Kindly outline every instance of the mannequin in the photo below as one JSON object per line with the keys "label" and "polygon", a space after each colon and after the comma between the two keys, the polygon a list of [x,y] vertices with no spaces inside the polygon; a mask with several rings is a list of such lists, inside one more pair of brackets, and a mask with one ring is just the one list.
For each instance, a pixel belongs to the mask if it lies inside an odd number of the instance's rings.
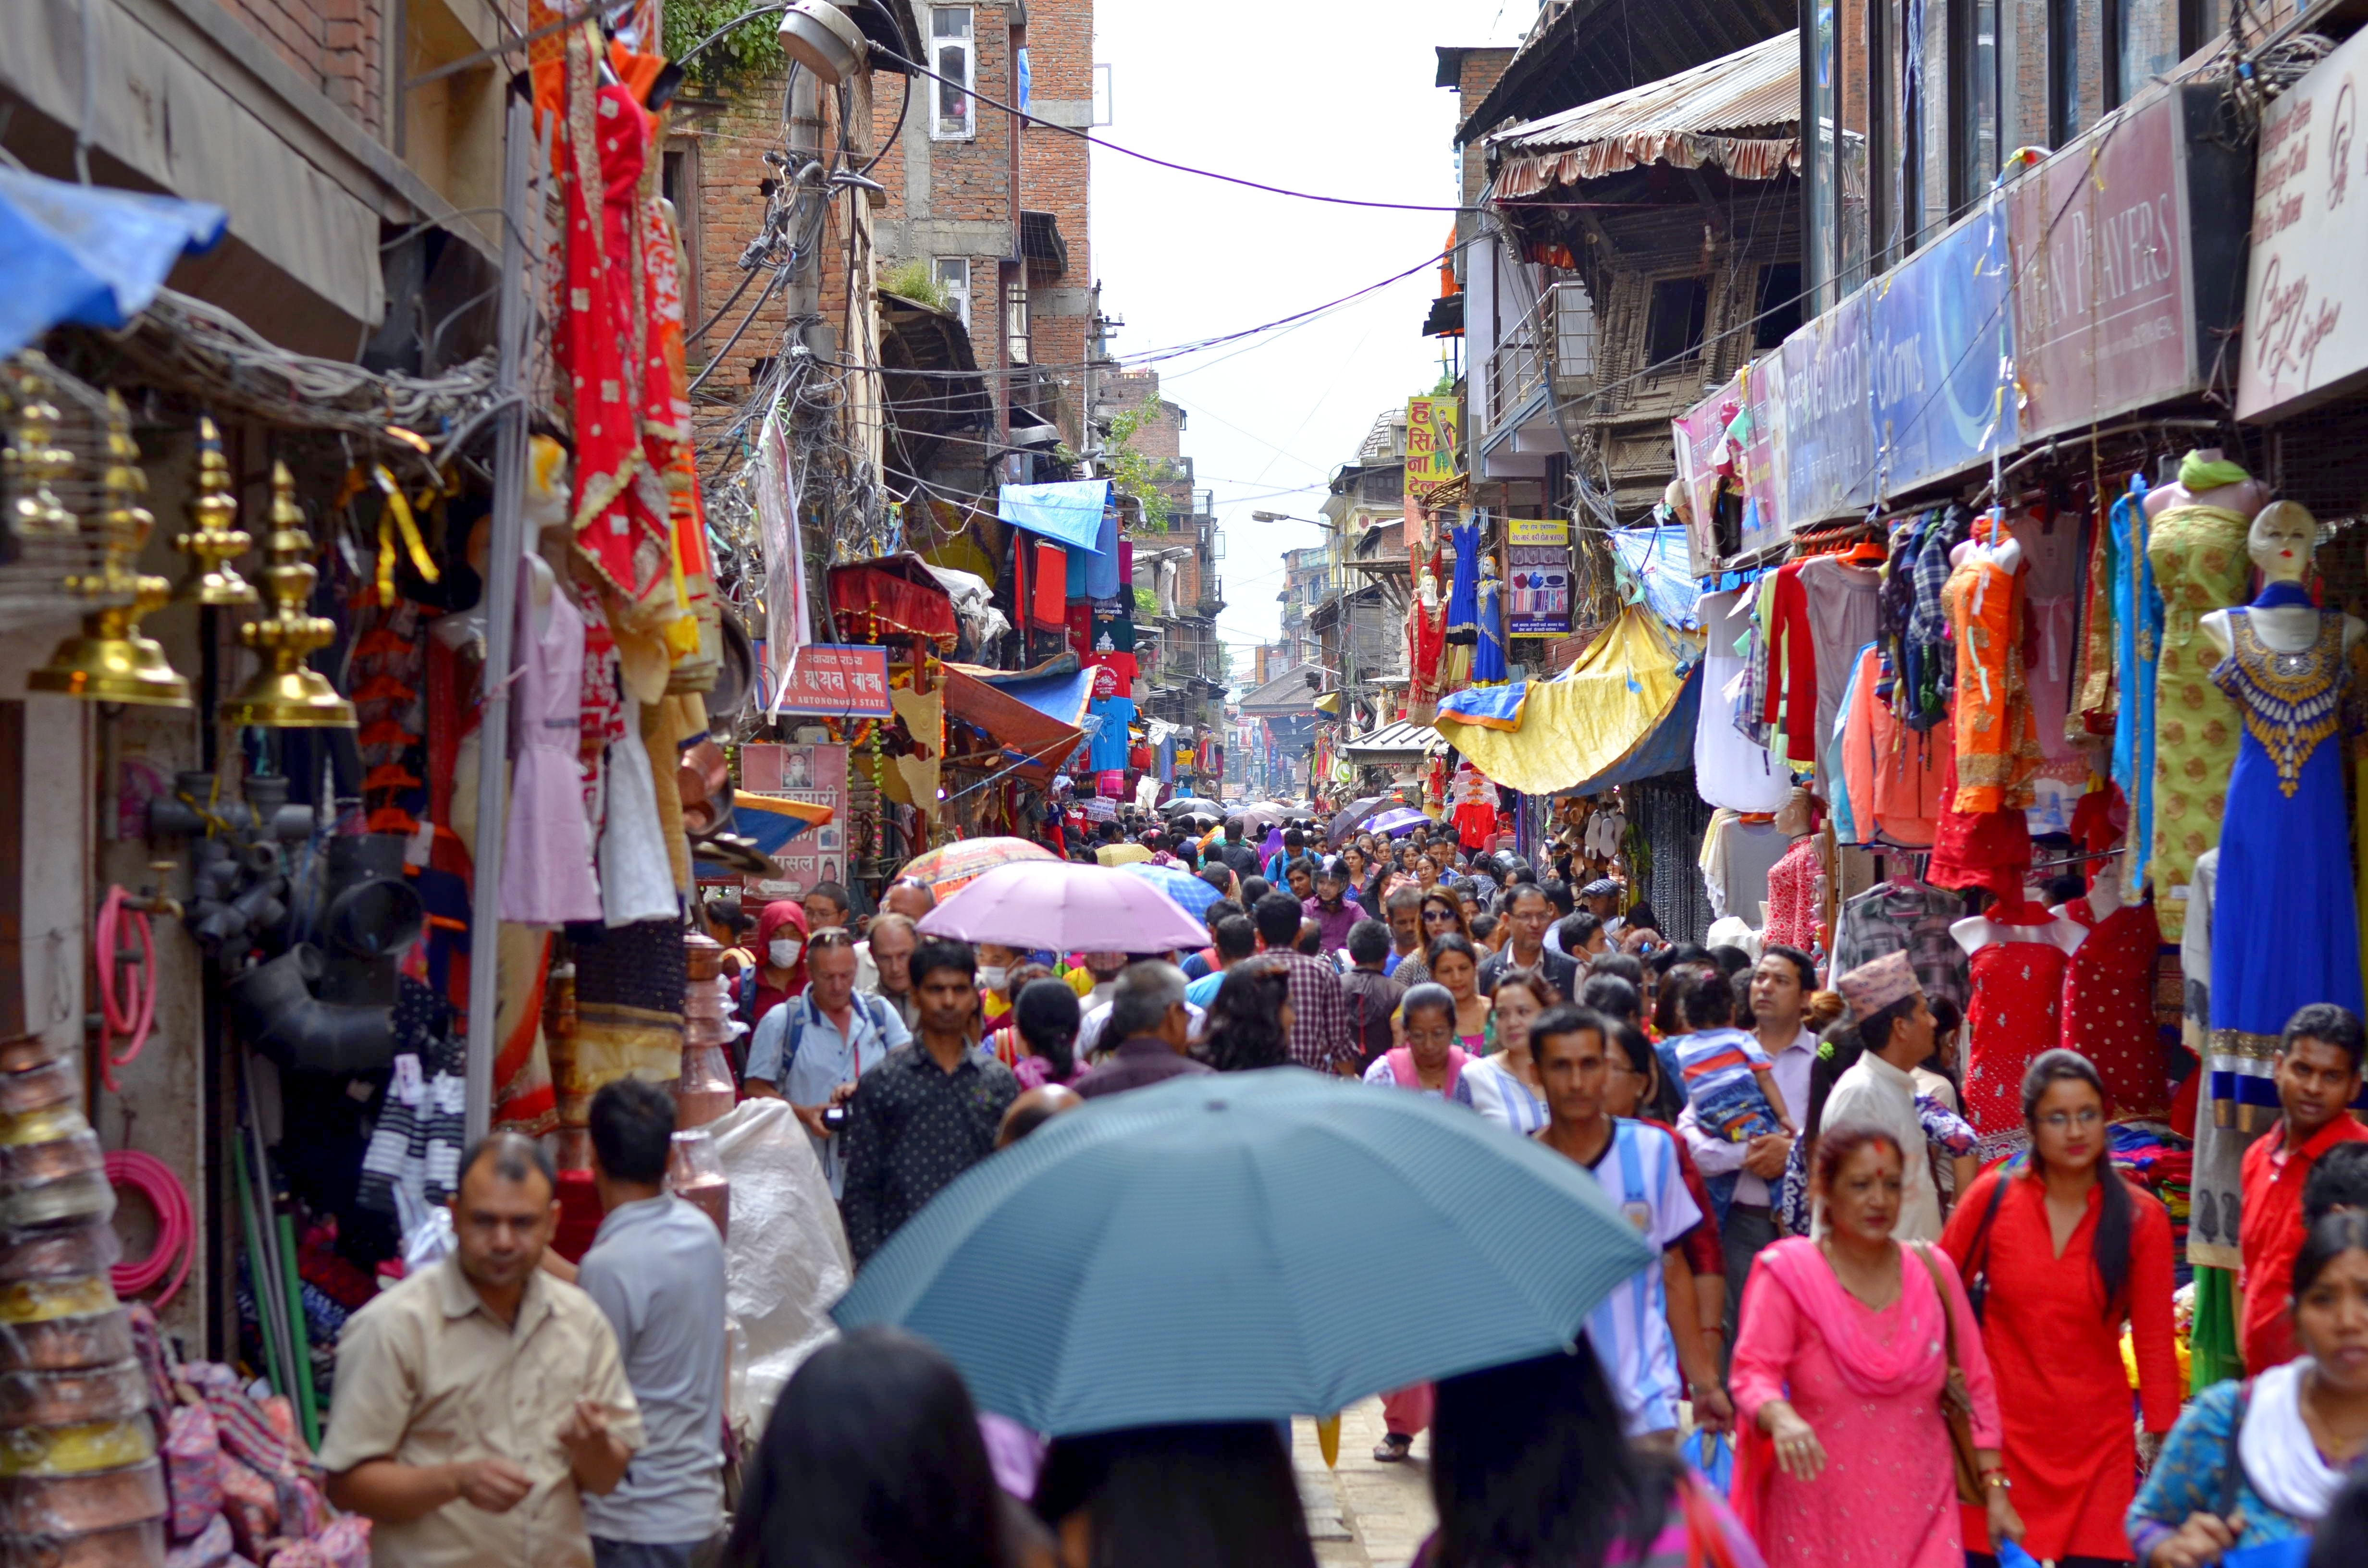
{"label": "mannequin", "polygon": [[2243,599],[2250,575],[2245,549],[2251,519],[2268,500],[2265,487],[2212,448],[2188,452],[2176,482],[2155,489],[2145,496],[2145,554],[2161,606],[2162,621],[2153,692],[2150,835],[2144,873],[2155,891],[2163,937],[2175,942],[2183,935],[2188,885],[2196,857],[2219,840],[2227,779],[2237,756],[2237,710],[2210,678],[2218,653],[2199,626],[2201,617]]}
{"label": "mannequin", "polygon": [[1968,1067],[1964,1086],[1965,1114],[1981,1139],[1979,1156],[1984,1162],[2021,1150],[2028,1142],[2021,1107],[2021,1085],[2032,1060],[2060,1043],[2062,998],[2067,961],[2087,938],[2087,928],[2023,897],[1996,903],[1985,914],[1958,921],[1950,927],[1951,937],[1970,957],[1971,998],[1965,1010]]}
{"label": "mannequin", "polygon": [[2228,780],[2217,885],[2213,901],[2211,1019],[2213,1052],[2271,1055],[2286,1019],[2305,1003],[2333,1002],[2357,1011],[2362,1004],[2359,917],[2348,843],[2340,716],[2350,652],[2368,628],[2351,616],[2314,607],[2304,589],[2317,527],[2307,510],[2290,501],[2263,507],[2248,529],[2248,553],[2265,579],[2256,602],[2205,616],[2201,630],[2219,656],[2210,676],[2242,719],[2237,756]]}
{"label": "mannequin", "polygon": [[[2248,555],[2261,575],[2264,592],[2273,584],[2301,585],[2309,570],[2316,543],[2317,525],[2307,509],[2294,502],[2281,500],[2260,509],[2254,517],[2248,534]],[[2320,612],[2311,607],[2258,601],[2249,607],[2252,628],[2265,645],[2281,652],[2296,653],[2307,648],[2318,634]],[[2230,653],[2232,631],[2229,609],[2223,608],[2203,615],[2198,625],[2220,659]],[[2368,631],[2368,623],[2346,614],[2342,647],[2348,654]]]}

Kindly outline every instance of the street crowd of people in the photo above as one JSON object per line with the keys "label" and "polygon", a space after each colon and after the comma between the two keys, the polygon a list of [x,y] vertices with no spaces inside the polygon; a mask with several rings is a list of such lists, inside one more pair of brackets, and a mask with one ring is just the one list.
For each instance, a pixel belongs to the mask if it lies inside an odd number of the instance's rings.
{"label": "street crowd of people", "polygon": [[[1659,1260],[1601,1301],[1571,1350],[1386,1392],[1379,1463],[1407,1462],[1423,1437],[1439,1527],[1417,1560],[1428,1568],[1840,1568],[2040,1562],[2192,1568],[2226,1561],[2368,1563],[2368,1131],[2349,1110],[2362,1091],[2362,1024],[2337,1006],[2304,1007],[2285,1028],[2274,1074],[2284,1118],[2247,1155],[2243,1200],[2247,1379],[2185,1395],[2175,1350],[2172,1232],[2163,1204],[2112,1166],[2100,1074],[2072,1051],[2039,1054],[2021,1088],[2028,1154],[1983,1171],[1954,1107],[1952,1032],[1900,953],[1827,977],[1807,953],[1672,943],[1622,887],[1417,831],[1403,841],[1292,830],[1263,852],[1235,820],[1205,846],[1153,825],[1131,841],[1208,883],[1204,947],[1157,953],[1029,951],[924,935],[932,890],[898,881],[864,922],[829,884],[725,926],[746,957],[744,1095],[787,1100],[822,1166],[859,1270],[962,1173],[1079,1106],[1180,1076],[1296,1068],[1434,1097],[1583,1166]],[[673,1112],[664,1092],[628,1081],[600,1091],[590,1125],[604,1222],[578,1268],[556,1261],[552,1170],[536,1144],[499,1135],[468,1153],[452,1206],[456,1250],[358,1313],[344,1338],[323,1461],[335,1502],[373,1518],[380,1563],[590,1562],[600,1568],[925,1564],[1080,1568],[1314,1564],[1283,1428],[1258,1422],[1046,1438],[975,1408],[958,1371],[928,1344],[891,1329],[856,1330],[814,1351],[789,1381],[752,1451],[724,1452],[723,1257],[712,1225],[663,1186]],[[1713,1486],[1693,1461],[1731,1443],[1733,1474]]]}

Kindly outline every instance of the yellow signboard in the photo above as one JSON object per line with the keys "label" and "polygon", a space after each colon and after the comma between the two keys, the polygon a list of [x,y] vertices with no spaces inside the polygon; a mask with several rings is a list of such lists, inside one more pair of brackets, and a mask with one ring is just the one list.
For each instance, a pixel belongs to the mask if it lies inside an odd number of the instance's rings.
{"label": "yellow signboard", "polygon": [[1453,478],[1458,472],[1457,450],[1460,441],[1458,400],[1451,397],[1417,397],[1409,399],[1405,485],[1408,494],[1421,496]]}

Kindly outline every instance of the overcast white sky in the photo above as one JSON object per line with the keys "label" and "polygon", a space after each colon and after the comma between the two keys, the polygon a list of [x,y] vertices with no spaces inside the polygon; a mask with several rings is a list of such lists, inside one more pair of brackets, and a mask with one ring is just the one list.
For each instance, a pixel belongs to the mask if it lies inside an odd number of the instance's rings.
{"label": "overcast white sky", "polygon": [[[1095,131],[1102,140],[1187,165],[1321,194],[1452,206],[1456,198],[1452,145],[1457,96],[1435,85],[1435,45],[1512,41],[1536,16],[1536,0],[1212,0],[1183,9],[1145,0],[1099,0],[1095,60],[1111,65],[1113,124]],[[1351,458],[1379,413],[1429,389],[1439,376],[1440,341],[1418,335],[1438,277],[1429,268],[1312,323],[1159,366],[1165,397],[1189,411],[1182,446],[1214,500],[1229,553],[1219,568],[1228,605],[1218,623],[1245,679],[1250,646],[1279,635],[1282,551],[1320,542],[1316,527],[1252,523],[1257,508],[1314,517],[1330,472]],[[1091,261],[1106,312],[1125,320],[1111,347],[1122,357],[1247,327],[1326,302],[1413,266],[1444,249],[1453,215],[1342,207],[1280,197],[1162,169],[1100,147],[1092,153]]]}

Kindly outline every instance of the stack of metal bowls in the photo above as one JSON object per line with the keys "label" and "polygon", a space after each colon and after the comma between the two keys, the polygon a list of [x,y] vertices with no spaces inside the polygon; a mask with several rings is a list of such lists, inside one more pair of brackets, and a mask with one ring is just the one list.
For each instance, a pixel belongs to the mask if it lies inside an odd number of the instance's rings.
{"label": "stack of metal bowls", "polygon": [[0,1041],[0,1563],[53,1568],[143,1568],[164,1562],[168,1506],[149,1382],[108,1274],[121,1249],[110,1222],[115,1204],[97,1139],[82,1112],[79,1062],[71,1055],[53,1055],[39,1039]]}

